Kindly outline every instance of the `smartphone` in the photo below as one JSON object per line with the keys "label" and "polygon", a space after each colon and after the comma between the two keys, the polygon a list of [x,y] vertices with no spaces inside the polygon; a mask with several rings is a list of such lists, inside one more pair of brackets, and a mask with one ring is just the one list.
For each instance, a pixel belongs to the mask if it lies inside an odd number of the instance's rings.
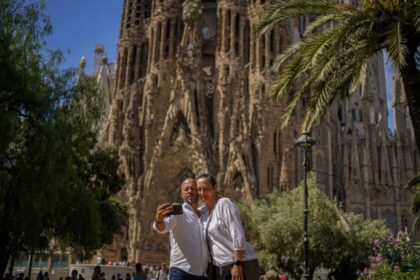
{"label": "smartphone", "polygon": [[173,210],[174,211],[170,214],[173,215],[179,215],[183,214],[183,212],[182,205],[178,203],[174,203],[172,204]]}

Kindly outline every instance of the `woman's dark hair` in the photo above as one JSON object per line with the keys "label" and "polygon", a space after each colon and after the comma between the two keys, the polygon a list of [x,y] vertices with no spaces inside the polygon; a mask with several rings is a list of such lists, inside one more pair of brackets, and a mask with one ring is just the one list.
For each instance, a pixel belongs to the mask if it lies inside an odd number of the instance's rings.
{"label": "woman's dark hair", "polygon": [[216,182],[215,178],[211,175],[207,173],[202,173],[196,177],[196,180],[202,179],[206,179],[214,188],[216,186]]}

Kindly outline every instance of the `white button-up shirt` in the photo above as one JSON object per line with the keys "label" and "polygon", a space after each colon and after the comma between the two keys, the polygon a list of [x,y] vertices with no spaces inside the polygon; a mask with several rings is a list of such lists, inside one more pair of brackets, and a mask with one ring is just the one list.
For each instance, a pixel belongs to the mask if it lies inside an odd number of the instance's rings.
{"label": "white button-up shirt", "polygon": [[207,226],[208,235],[213,263],[218,266],[225,266],[234,263],[234,255],[236,250],[245,250],[242,261],[257,259],[257,256],[250,243],[246,241],[245,234],[240,217],[239,211],[233,202],[227,198],[220,198],[213,209],[210,219],[210,223],[208,225],[209,217],[209,212],[207,207],[205,206],[200,209],[202,212],[201,220],[205,231]]}
{"label": "white button-up shirt", "polygon": [[188,203],[183,203],[183,215],[172,215],[165,218],[164,223],[165,227],[163,231],[158,230],[155,223],[153,223],[154,230],[162,234],[170,232],[170,243],[171,247],[170,258],[170,267],[175,267],[195,276],[201,276],[205,275],[208,263],[208,250],[204,234],[203,226],[200,219]]}

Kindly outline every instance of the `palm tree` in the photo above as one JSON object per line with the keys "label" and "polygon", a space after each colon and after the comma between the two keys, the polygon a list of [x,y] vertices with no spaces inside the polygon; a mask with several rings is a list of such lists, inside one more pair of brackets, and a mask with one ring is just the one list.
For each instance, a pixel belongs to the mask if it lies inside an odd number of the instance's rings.
{"label": "palm tree", "polygon": [[413,224],[413,232],[420,228],[420,175],[418,175],[414,177],[407,183],[407,188],[411,188],[415,187],[416,195],[413,202],[412,209],[413,214],[416,217]]}
{"label": "palm tree", "polygon": [[420,73],[418,66],[418,49],[420,41],[420,0],[365,0],[361,6],[357,7],[337,1],[321,0],[275,0],[268,7],[256,28],[260,34],[264,34],[276,26],[289,20],[306,17],[312,21],[306,28],[302,40],[287,48],[285,52],[277,57],[272,68],[280,74],[272,89],[273,96],[277,99],[288,96],[293,89],[293,95],[288,101],[286,110],[283,116],[283,126],[288,123],[295,109],[303,98],[308,100],[304,117],[301,126],[301,131],[309,131],[313,124],[321,119],[336,98],[347,97],[365,74],[368,60],[376,53],[385,49],[389,54],[395,69],[400,72],[404,84],[407,103],[414,129],[418,151],[420,152]]}

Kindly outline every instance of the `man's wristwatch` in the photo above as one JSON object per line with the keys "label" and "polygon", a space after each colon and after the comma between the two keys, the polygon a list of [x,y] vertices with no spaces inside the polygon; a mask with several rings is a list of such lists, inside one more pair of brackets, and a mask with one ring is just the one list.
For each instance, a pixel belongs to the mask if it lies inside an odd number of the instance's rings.
{"label": "man's wristwatch", "polygon": [[236,260],[234,263],[235,266],[242,266],[243,264],[244,263],[240,260]]}

